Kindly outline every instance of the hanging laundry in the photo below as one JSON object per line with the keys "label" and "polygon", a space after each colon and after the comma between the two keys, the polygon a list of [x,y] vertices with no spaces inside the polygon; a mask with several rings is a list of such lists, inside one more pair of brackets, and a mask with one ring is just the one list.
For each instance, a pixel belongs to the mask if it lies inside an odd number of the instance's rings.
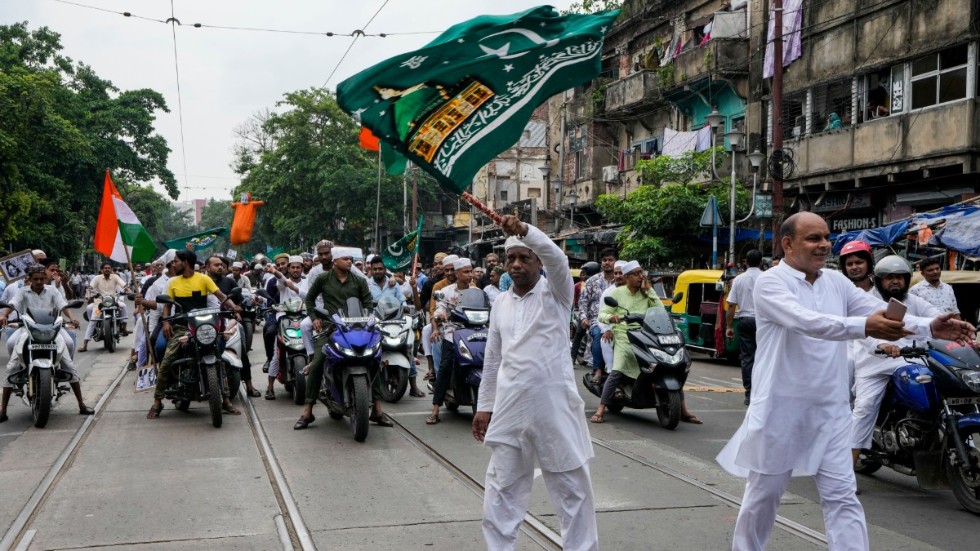
{"label": "hanging laundry", "polygon": [[696,131],[686,132],[665,128],[664,133],[663,144],[661,153],[665,155],[674,156],[679,156],[688,151],[704,151],[710,148],[711,144],[711,131],[710,126],[706,126]]}
{"label": "hanging laundry", "polygon": [[[786,67],[802,56],[801,37],[801,31],[803,19],[803,0],[784,0],[783,7],[783,55],[782,66]],[[773,5],[771,4],[769,13],[767,43],[764,64],[764,78],[771,78],[774,74],[774,48],[775,30]]]}

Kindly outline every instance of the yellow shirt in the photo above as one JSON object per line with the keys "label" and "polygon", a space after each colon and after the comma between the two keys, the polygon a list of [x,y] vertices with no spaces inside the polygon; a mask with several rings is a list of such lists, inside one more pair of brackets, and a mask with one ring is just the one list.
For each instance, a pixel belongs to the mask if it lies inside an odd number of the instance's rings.
{"label": "yellow shirt", "polygon": [[168,285],[168,294],[178,304],[182,307],[184,312],[194,309],[207,307],[207,296],[218,291],[217,286],[211,278],[203,274],[195,272],[191,277],[178,276],[170,279]]}

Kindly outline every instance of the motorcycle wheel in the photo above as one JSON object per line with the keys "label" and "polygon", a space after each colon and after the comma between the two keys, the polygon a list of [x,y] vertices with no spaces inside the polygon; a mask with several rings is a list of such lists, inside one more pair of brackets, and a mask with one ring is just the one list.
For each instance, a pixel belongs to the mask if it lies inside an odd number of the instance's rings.
{"label": "motorcycle wheel", "polygon": [[222,425],[222,402],[223,402],[221,381],[217,365],[212,365],[207,368],[207,377],[208,399],[212,423],[215,428],[220,428]]}
{"label": "motorcycle wheel", "polygon": [[669,430],[675,429],[680,422],[681,410],[681,404],[680,391],[674,390],[666,392],[666,400],[657,409],[658,420],[663,427]]}
{"label": "motorcycle wheel", "polygon": [[366,439],[369,427],[370,403],[370,389],[367,381],[367,377],[363,375],[358,375],[351,378],[348,383],[348,393],[351,397],[352,405],[350,419],[350,423],[355,441],[362,442]]}
{"label": "motorcycle wheel", "polygon": [[254,323],[250,320],[243,320],[242,323],[245,335],[245,351],[246,353],[251,350],[252,343],[254,331]]}
{"label": "motorcycle wheel", "polygon": [[186,412],[189,408],[190,404],[190,400],[178,400],[174,402],[175,408],[178,411]]}
{"label": "motorcycle wheel", "polygon": [[870,475],[878,471],[883,465],[880,460],[869,458],[861,454],[855,466],[855,472],[864,475]]}
{"label": "motorcycle wheel", "polygon": [[104,347],[107,352],[112,353],[115,351],[116,344],[115,335],[115,328],[114,323],[103,321],[102,326]]}
{"label": "motorcycle wheel", "polygon": [[302,372],[306,365],[305,357],[299,356],[294,356],[291,361],[291,365],[292,373],[294,378],[292,392],[293,401],[295,405],[304,405],[305,401],[306,387],[306,379]]}
{"label": "motorcycle wheel", "polygon": [[230,396],[233,398],[239,394],[242,380],[241,375],[241,371],[230,366],[226,366],[227,372],[227,379]]}
{"label": "motorcycle wheel", "polygon": [[451,402],[447,400],[444,404],[447,409],[448,410],[454,412],[458,411],[459,407],[459,403]]}
{"label": "motorcycle wheel", "polygon": [[51,409],[52,391],[51,387],[52,383],[52,374],[51,370],[45,369],[37,369],[34,375],[34,395],[31,401],[34,426],[38,428],[43,428],[47,423]]}
{"label": "motorcycle wheel", "polygon": [[959,503],[968,511],[974,514],[980,515],[980,427],[971,427],[960,434],[969,457],[969,465],[952,465],[947,458],[944,459],[949,483],[954,495]]}
{"label": "motorcycle wheel", "polygon": [[390,403],[397,403],[404,395],[408,387],[408,383],[407,372],[399,366],[389,366],[381,370],[380,374],[383,378],[382,383],[381,395],[383,400]]}

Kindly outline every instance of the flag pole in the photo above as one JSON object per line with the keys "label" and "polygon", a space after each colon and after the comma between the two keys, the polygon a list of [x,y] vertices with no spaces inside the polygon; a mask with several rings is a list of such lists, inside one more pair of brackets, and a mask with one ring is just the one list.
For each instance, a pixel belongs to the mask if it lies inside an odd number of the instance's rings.
{"label": "flag pole", "polygon": [[498,213],[488,207],[473,195],[468,192],[462,192],[461,199],[468,203],[478,210],[492,219],[496,224],[501,225],[502,221],[502,216]]}
{"label": "flag pole", "polygon": [[380,254],[380,207],[381,191],[382,171],[382,154],[379,146],[378,153],[378,171],[377,194],[374,239],[374,251],[376,254]]}

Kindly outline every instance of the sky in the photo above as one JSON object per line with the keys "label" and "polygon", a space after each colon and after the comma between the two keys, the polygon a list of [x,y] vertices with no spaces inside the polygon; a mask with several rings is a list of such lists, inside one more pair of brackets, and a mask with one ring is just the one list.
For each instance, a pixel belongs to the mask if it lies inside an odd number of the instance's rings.
{"label": "sky", "polygon": [[[333,91],[338,83],[386,58],[422,47],[448,27],[479,15],[516,13],[544,3],[527,0],[128,0],[0,0],[0,25],[26,21],[30,29],[46,26],[61,35],[63,55],[91,66],[96,74],[123,90],[150,88],[164,95],[171,113],[157,112],[156,131],[166,139],[171,150],[167,165],[177,178],[181,201],[200,198],[232,199],[231,191],[240,181],[231,168],[236,127],[257,112],[273,108],[286,92],[325,85]],[[241,27],[321,33],[317,35],[195,27],[195,23],[216,27]],[[353,40],[350,36],[324,37],[324,33],[351,34],[359,29],[368,35],[386,33],[389,37],[360,36],[342,61]],[[573,0],[553,0],[549,4],[564,10]],[[161,23],[173,15],[181,25]],[[112,12],[131,12],[131,18]],[[182,111],[183,143],[180,120]]]}

